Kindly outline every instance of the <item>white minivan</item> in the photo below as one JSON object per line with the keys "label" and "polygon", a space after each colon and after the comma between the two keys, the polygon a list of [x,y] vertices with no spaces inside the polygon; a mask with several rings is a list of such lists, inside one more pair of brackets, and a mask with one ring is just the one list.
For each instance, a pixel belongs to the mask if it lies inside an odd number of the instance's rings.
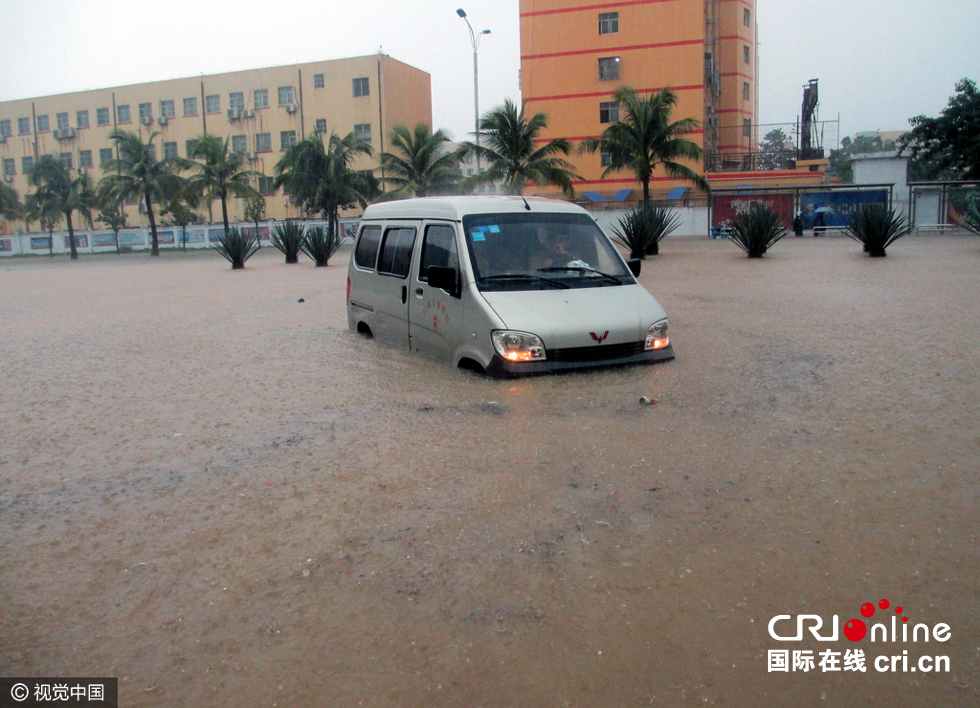
{"label": "white minivan", "polygon": [[360,224],[348,270],[347,309],[349,329],[400,347],[406,347],[453,365],[505,377],[674,359],[665,311],[637,281],[640,260],[626,262],[586,210],[568,202],[516,196],[465,197],[433,197],[378,203],[367,208]]}

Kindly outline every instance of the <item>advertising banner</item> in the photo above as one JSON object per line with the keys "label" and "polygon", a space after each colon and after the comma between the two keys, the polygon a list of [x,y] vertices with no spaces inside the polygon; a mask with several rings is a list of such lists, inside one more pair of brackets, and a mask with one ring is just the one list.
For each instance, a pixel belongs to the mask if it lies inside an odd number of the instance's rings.
{"label": "advertising banner", "polygon": [[803,215],[803,228],[808,229],[821,226],[842,228],[846,226],[848,217],[860,206],[873,203],[888,204],[888,190],[848,190],[846,191],[804,192],[801,199],[801,208]]}
{"label": "advertising banner", "polygon": [[762,203],[772,211],[779,215],[787,229],[791,228],[794,216],[793,211],[793,195],[785,193],[752,193],[752,194],[730,195],[717,195],[713,196],[712,217],[712,227],[728,226],[737,214],[747,212],[756,203]]}

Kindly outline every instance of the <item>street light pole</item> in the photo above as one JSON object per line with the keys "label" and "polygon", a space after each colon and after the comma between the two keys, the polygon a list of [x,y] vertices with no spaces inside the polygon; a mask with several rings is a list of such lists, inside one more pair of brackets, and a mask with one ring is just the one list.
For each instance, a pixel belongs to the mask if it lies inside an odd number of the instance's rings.
{"label": "street light pole", "polygon": [[464,10],[461,8],[456,12],[466,23],[470,34],[473,51],[474,79],[474,99],[475,121],[475,131],[477,151],[476,154],[476,174],[479,175],[481,171],[479,148],[480,142],[479,119],[479,100],[478,77],[478,53],[480,36],[490,34],[490,29],[485,29],[478,33],[475,33],[470,23]]}

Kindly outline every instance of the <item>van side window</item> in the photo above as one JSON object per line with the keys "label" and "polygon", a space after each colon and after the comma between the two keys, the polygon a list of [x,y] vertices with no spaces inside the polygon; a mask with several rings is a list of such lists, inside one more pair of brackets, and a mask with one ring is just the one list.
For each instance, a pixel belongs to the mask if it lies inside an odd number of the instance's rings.
{"label": "van side window", "polygon": [[362,230],[355,252],[355,263],[358,267],[370,269],[374,269],[377,258],[378,249],[380,241],[381,231],[381,226],[365,226]]}
{"label": "van side window", "polygon": [[381,252],[378,264],[378,272],[402,278],[407,277],[410,269],[412,252],[417,230],[413,227],[394,227],[387,229],[381,248]]}
{"label": "van side window", "polygon": [[451,226],[439,225],[427,226],[422,249],[418,279],[423,282],[427,282],[427,273],[430,266],[448,267],[459,270],[455,230]]}

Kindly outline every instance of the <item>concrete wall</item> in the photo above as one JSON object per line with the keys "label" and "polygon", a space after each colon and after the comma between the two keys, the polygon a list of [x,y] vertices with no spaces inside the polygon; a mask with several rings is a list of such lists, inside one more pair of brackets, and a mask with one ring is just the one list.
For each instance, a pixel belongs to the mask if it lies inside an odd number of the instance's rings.
{"label": "concrete wall", "polygon": [[[710,233],[709,224],[709,211],[707,207],[679,207],[672,210],[680,217],[680,226],[667,238],[708,238]],[[627,209],[610,209],[593,212],[593,216],[607,235],[612,237],[620,219],[631,210]]]}

